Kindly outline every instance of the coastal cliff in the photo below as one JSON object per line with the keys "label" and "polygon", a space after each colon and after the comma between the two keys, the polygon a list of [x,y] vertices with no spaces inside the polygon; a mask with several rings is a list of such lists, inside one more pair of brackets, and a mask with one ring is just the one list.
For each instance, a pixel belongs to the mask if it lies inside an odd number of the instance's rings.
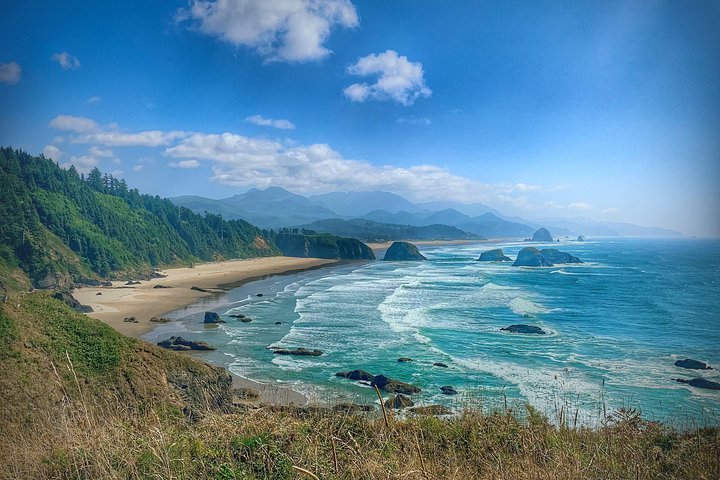
{"label": "coastal cliff", "polygon": [[276,245],[285,256],[308,258],[339,259],[348,260],[374,260],[375,256],[372,250],[365,244],[356,239],[339,237],[327,234],[279,233],[274,238]]}

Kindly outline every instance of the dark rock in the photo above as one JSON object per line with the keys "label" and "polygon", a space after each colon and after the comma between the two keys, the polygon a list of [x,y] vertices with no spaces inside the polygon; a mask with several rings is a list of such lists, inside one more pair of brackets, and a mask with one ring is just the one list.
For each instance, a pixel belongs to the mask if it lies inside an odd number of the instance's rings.
{"label": "dark rock", "polygon": [[531,267],[552,266],[550,262],[546,260],[539,250],[533,247],[525,247],[519,251],[513,266],[527,266]]}
{"label": "dark rock", "polygon": [[401,357],[397,359],[398,364],[399,363],[406,363],[415,361],[411,358],[407,357]]}
{"label": "dark rock", "polygon": [[225,323],[221,318],[216,312],[205,312],[204,317],[204,323],[208,324]]}
{"label": "dark rock", "polygon": [[386,252],[383,260],[388,261],[407,261],[426,260],[426,258],[421,254],[416,246],[407,242],[393,242]]}
{"label": "dark rock", "polygon": [[389,408],[396,409],[400,409],[414,406],[414,403],[411,398],[405,395],[399,394],[390,397],[389,399],[385,401],[384,405]]}
{"label": "dark rock", "polygon": [[459,392],[454,389],[453,387],[448,385],[449,386],[444,386],[440,387],[441,393],[447,395],[457,395]]}
{"label": "dark rock", "polygon": [[353,238],[343,238],[328,234],[320,234],[284,233],[276,235],[275,242],[284,255],[294,257],[307,257],[331,259],[364,260],[372,260],[376,258],[372,249],[362,242]]}
{"label": "dark rock", "polygon": [[67,305],[74,310],[81,313],[88,313],[93,312],[92,307],[85,305],[80,304],[70,293],[64,292],[55,292],[52,296],[53,298],[61,301]]}
{"label": "dark rock", "polygon": [[123,321],[123,322],[130,323],[139,323],[139,321],[133,316],[129,317],[125,317]]}
{"label": "dark rock", "polygon": [[262,297],[265,295],[261,293],[257,293],[256,296],[257,297]]}
{"label": "dark rock", "polygon": [[502,249],[493,249],[481,253],[480,258],[479,256],[478,261],[498,262],[499,261],[512,261],[510,257],[505,256]]}
{"label": "dark rock", "polygon": [[97,291],[96,296],[102,295],[102,292],[98,292]]}
{"label": "dark rock", "polygon": [[360,404],[354,403],[349,403],[345,402],[334,405],[332,408],[333,411],[342,412],[367,412],[374,411],[375,407],[371,405]]}
{"label": "dark rock", "polygon": [[373,378],[371,385],[390,393],[398,393],[407,395],[416,394],[421,392],[420,388],[411,384],[389,378],[383,375],[378,375]]}
{"label": "dark rock", "polygon": [[162,285],[163,284],[159,284],[152,287],[155,289],[166,289],[173,288],[172,286]]}
{"label": "dark rock", "polygon": [[696,388],[715,390],[720,390],[720,383],[702,378],[697,377],[690,380],[684,379],[675,379],[677,382],[687,384]]}
{"label": "dark rock", "polygon": [[245,315],[241,314],[230,314],[229,317],[240,319],[245,318]]}
{"label": "dark rock", "polygon": [[546,228],[542,227],[536,231],[533,235],[531,241],[536,242],[553,242],[553,239],[549,231]]}
{"label": "dark rock", "polygon": [[281,322],[277,321],[279,322],[275,322],[275,325],[280,325],[283,323]]}
{"label": "dark rock", "polygon": [[239,318],[239,320],[243,323],[249,323],[253,321],[252,319],[247,317]]}
{"label": "dark rock", "polygon": [[192,286],[191,289],[192,290],[201,292],[206,293],[210,293],[210,290],[205,289],[200,287],[194,286]]}
{"label": "dark rock", "polygon": [[585,237],[583,235],[579,235],[577,238],[578,243],[579,242],[583,242],[585,241]]}
{"label": "dark rock", "polygon": [[157,345],[163,348],[182,351],[183,350],[192,350],[205,351],[216,350],[216,348],[209,345],[203,341],[195,341],[187,340],[182,337],[172,336],[168,339],[157,343]]}
{"label": "dark rock", "polygon": [[516,324],[501,328],[502,331],[506,331],[511,333],[528,334],[533,334],[544,335],[548,333],[539,327],[530,325],[522,324]]}
{"label": "dark rock", "polygon": [[448,408],[442,405],[429,405],[427,406],[422,406],[411,408],[410,407],[410,411],[418,415],[447,415],[452,414],[452,411]]}
{"label": "dark rock", "polygon": [[285,355],[310,356],[319,356],[324,355],[322,351],[318,349],[311,350],[301,347],[294,349],[286,349],[278,348],[272,349],[274,354]]}
{"label": "dark rock", "polygon": [[347,372],[339,372],[334,375],[352,380],[359,380],[372,382],[375,376],[363,370],[359,370],[355,370]]}
{"label": "dark rock", "polygon": [[165,317],[154,317],[150,318],[149,322],[156,323],[168,323],[172,321],[172,319]]}
{"label": "dark rock", "polygon": [[449,368],[448,365],[442,362],[436,362],[432,364],[435,366],[443,368]]}
{"label": "dark rock", "polygon": [[687,358],[683,360],[679,360],[674,363],[675,366],[688,369],[708,370],[712,370],[712,367],[709,367],[706,363],[691,359]]}
{"label": "dark rock", "polygon": [[124,285],[140,285],[141,283],[140,281],[136,281],[130,280]]}
{"label": "dark rock", "polygon": [[579,258],[564,252],[562,252],[556,249],[541,249],[540,253],[548,263],[553,264],[562,264],[579,263],[583,263]]}

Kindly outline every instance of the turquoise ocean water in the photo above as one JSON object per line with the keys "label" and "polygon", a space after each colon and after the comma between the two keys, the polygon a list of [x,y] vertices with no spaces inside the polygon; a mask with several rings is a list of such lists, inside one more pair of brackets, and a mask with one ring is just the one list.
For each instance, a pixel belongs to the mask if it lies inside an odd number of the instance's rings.
{"label": "turquoise ocean water", "polygon": [[[688,426],[720,423],[720,391],[699,390],[672,380],[700,376],[720,381],[720,370],[697,372],[674,367],[674,360],[689,357],[720,367],[720,240],[591,239],[585,242],[563,242],[553,246],[580,257],[585,264],[544,268],[518,268],[506,263],[476,262],[481,251],[500,246],[512,259],[524,244],[518,242],[420,247],[429,261],[351,263],[255,281],[173,313],[174,322],[160,326],[145,337],[154,342],[172,335],[205,340],[219,349],[201,356],[207,360],[226,367],[238,375],[264,382],[285,384],[320,401],[372,401],[374,393],[368,387],[334,376],[339,371],[362,369],[412,383],[424,389],[416,401],[491,409],[530,403],[556,420],[561,412],[586,424],[596,423],[614,408],[629,407],[640,409],[647,418]],[[275,356],[267,346],[319,348],[326,353],[320,357]],[[505,333],[499,328],[518,323],[538,325],[550,335],[534,336]],[[206,309],[218,312],[228,322],[217,327],[205,327],[201,320]],[[451,385],[462,393],[456,397],[439,393],[442,385]],[[241,313],[254,319],[252,323],[242,323],[227,314]],[[397,357],[412,357],[413,363],[397,363]],[[444,362],[449,368],[433,367],[434,362]]]}

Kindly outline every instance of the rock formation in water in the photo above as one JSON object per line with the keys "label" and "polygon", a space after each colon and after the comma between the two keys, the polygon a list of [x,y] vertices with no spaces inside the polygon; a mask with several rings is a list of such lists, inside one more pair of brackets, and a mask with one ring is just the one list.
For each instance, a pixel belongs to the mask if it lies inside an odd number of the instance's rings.
{"label": "rock formation in water", "polygon": [[541,227],[534,233],[530,241],[537,242],[553,242],[553,238],[549,231],[545,227]]}
{"label": "rock formation in water", "polygon": [[495,262],[502,261],[512,261],[510,257],[505,256],[502,249],[493,249],[481,253],[481,254],[478,260],[479,261]]}
{"label": "rock formation in water", "polygon": [[202,351],[207,351],[216,350],[216,348],[209,345],[203,341],[195,341],[187,340],[179,336],[171,336],[169,339],[158,342],[157,345],[167,349],[179,351],[195,350]]}
{"label": "rock formation in water", "polygon": [[386,252],[383,260],[388,261],[411,261],[426,260],[426,258],[421,254],[416,246],[411,243],[398,241],[393,243]]}
{"label": "rock formation in water", "polygon": [[514,324],[516,325],[511,325],[507,327],[501,328],[502,331],[506,331],[511,333],[532,334],[544,335],[547,333],[542,329],[540,327],[522,324]]}
{"label": "rock formation in water", "polygon": [[565,252],[562,252],[556,249],[541,249],[540,253],[548,263],[553,264],[564,264],[579,263],[583,263],[579,258],[569,254]]}
{"label": "rock formation in water", "polygon": [[708,366],[706,363],[692,359],[687,358],[683,360],[677,360],[674,364],[675,366],[687,369],[708,370],[712,370],[712,367]]}
{"label": "rock formation in water", "polygon": [[209,312],[209,311],[204,313],[204,323],[209,324],[221,323],[225,323],[221,318],[216,312]]}
{"label": "rock formation in water", "polygon": [[525,247],[519,251],[513,266],[528,266],[533,267],[552,266],[552,264],[546,260],[537,248],[533,247]]}

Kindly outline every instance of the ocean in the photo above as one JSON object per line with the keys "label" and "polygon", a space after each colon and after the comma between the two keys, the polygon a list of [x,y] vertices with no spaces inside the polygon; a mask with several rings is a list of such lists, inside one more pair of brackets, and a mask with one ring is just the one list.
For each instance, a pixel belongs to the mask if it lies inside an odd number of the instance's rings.
{"label": "ocean", "polygon": [[[343,263],[315,270],[271,277],[248,283],[170,314],[174,322],[162,325],[144,337],[153,342],[175,335],[206,341],[219,349],[200,356],[241,376],[266,383],[286,385],[318,401],[374,401],[374,391],[367,386],[335,376],[335,372],[361,369],[411,383],[423,389],[414,402],[443,404],[458,410],[467,406],[488,411],[499,408],[524,409],[528,403],[553,420],[593,425],[620,408],[640,410],[645,418],[688,427],[720,424],[720,391],[701,390],[673,380],[701,376],[720,382],[720,370],[692,371],[673,366],[675,360],[690,357],[720,368],[720,240],[603,238],[556,243],[551,246],[580,257],[584,263],[543,268],[512,267],[511,262],[489,263],[476,261],[482,251],[499,247],[512,259],[526,243],[508,242],[418,247],[429,261]],[[268,346],[317,348],[325,352],[321,357],[275,356]],[[500,329],[514,323],[540,326],[548,335],[510,334]],[[217,311],[227,323],[208,327],[201,322],[206,310]],[[251,318],[252,323],[243,323],[227,315],[240,313]],[[447,384],[460,393],[449,397],[439,391]],[[411,357],[413,362],[397,363],[399,357]],[[432,365],[438,362],[446,364],[447,368]]]}

